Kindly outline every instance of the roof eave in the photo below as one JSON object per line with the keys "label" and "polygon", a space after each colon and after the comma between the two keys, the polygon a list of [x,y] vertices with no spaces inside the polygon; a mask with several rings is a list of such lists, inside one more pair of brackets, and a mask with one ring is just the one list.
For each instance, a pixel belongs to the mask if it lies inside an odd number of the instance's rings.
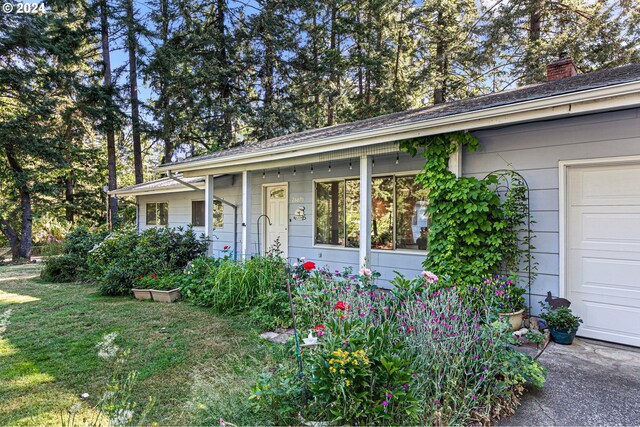
{"label": "roof eave", "polygon": [[640,81],[636,81],[542,98],[468,112],[358,132],[332,137],[313,140],[303,143],[286,145],[252,152],[182,163],[163,165],[154,169],[157,173],[170,172],[193,171],[227,166],[231,163],[239,170],[250,170],[252,164],[292,158],[347,148],[346,144],[356,145],[373,144],[460,130],[473,130],[497,126],[501,126],[529,121],[627,108],[640,105]]}

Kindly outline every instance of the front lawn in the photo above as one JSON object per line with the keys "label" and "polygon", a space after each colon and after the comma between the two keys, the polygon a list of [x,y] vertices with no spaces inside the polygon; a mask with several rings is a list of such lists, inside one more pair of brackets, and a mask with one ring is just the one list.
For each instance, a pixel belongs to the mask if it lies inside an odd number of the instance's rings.
{"label": "front lawn", "polygon": [[[261,373],[274,367],[284,356],[284,349],[258,338],[259,331],[243,318],[216,314],[210,310],[183,303],[167,304],[137,301],[127,297],[101,297],[94,286],[83,284],[51,284],[39,279],[40,266],[32,264],[21,266],[0,266],[0,315],[10,309],[9,323],[0,341],[0,425],[56,425],[61,423],[59,411],[83,401],[81,417],[91,415],[91,408],[103,393],[110,376],[110,367],[97,356],[96,345],[106,333],[118,332],[117,345],[131,349],[128,368],[139,371],[139,379],[133,397],[141,409],[151,396],[156,400],[145,422],[163,425],[214,425],[222,418],[238,424],[264,424],[270,421],[250,408],[248,398],[249,390]],[[79,396],[88,392],[89,398],[85,401]]]}

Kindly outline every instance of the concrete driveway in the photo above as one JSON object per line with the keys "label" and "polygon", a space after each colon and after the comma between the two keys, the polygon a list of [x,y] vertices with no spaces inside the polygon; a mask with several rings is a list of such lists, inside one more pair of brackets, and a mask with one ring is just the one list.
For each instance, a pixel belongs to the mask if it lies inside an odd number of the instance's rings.
{"label": "concrete driveway", "polygon": [[522,399],[521,406],[512,417],[502,420],[498,425],[507,426],[553,426],[617,425],[636,426],[640,425],[640,349],[605,344],[590,340],[576,339],[570,347],[551,343],[538,360],[548,369],[547,382],[544,388],[538,389],[531,387]]}

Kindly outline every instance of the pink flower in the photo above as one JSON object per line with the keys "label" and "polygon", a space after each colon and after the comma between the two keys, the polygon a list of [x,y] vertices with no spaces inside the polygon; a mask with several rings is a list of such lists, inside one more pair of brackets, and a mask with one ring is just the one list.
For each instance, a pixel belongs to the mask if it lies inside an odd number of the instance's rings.
{"label": "pink flower", "polygon": [[426,282],[430,284],[433,284],[438,282],[439,280],[438,276],[433,273],[429,271],[423,271],[421,274]]}
{"label": "pink flower", "polygon": [[391,398],[392,397],[392,393],[390,392],[386,394],[387,398]]}
{"label": "pink flower", "polygon": [[362,276],[371,276],[372,272],[370,269],[366,268],[363,268],[359,270],[359,274]]}
{"label": "pink flower", "polygon": [[389,403],[385,400],[382,401],[382,406],[386,407],[388,404]]}

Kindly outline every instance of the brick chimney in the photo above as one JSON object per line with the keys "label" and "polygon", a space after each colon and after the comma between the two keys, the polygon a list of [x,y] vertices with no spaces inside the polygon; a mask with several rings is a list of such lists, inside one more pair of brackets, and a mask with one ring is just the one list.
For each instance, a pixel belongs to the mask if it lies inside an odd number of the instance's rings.
{"label": "brick chimney", "polygon": [[559,59],[547,65],[546,70],[547,77],[547,81],[553,81],[565,78],[574,76],[578,74],[575,64],[571,58],[567,58],[561,53]]}

